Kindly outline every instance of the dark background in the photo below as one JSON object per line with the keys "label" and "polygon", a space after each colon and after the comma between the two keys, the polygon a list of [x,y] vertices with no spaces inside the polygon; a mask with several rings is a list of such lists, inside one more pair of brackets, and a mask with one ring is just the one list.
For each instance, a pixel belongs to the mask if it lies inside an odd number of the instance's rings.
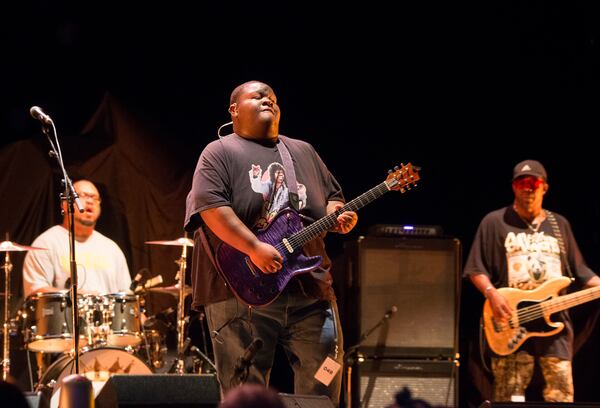
{"label": "dark background", "polygon": [[[512,201],[510,186],[512,166],[527,157],[542,161],[548,170],[550,187],[544,205],[568,217],[591,269],[600,270],[599,237],[600,197],[596,190],[598,117],[600,6],[591,1],[550,2],[546,1],[416,2],[393,4],[389,2],[329,3],[296,2],[211,4],[183,2],[158,3],[105,1],[96,3],[31,1],[12,5],[14,10],[2,12],[0,123],[2,152],[26,142],[42,155],[48,147],[37,122],[29,116],[29,107],[38,105],[55,120],[66,163],[77,171],[112,142],[103,132],[88,132],[99,124],[91,118],[108,98],[142,131],[131,148],[164,153],[163,162],[154,156],[139,164],[183,185],[189,182],[199,153],[216,135],[217,128],[229,120],[227,109],[230,91],[241,82],[258,78],[274,87],[282,110],[281,133],[311,142],[343,186],[347,198],[353,198],[384,180],[387,169],[403,161],[422,166],[420,187],[403,195],[394,192],[360,211],[358,228],[346,237],[330,236],[328,242],[332,257],[343,257],[343,243],[367,233],[368,227],[380,223],[441,225],[446,234],[461,239],[465,259],[481,216]],[[99,229],[116,238],[127,254],[132,270],[153,266],[140,239],[173,239],[183,233],[180,224],[136,235],[112,222],[132,212],[115,191],[108,195]],[[0,228],[21,244],[28,244],[42,230],[24,232],[10,219],[21,198],[19,191],[29,194],[37,170],[27,168],[29,156],[17,157],[21,169],[2,185]],[[576,398],[600,402],[600,392],[589,380],[598,359],[596,330],[576,358]],[[462,295],[476,305],[463,313],[464,334],[471,332],[480,300],[466,284]],[[181,187],[171,201],[171,219],[182,221],[184,204]],[[52,199],[26,211],[52,213]],[[168,263],[179,255],[173,251],[164,256]],[[469,388],[470,381],[465,373],[460,383]],[[20,278],[18,264],[13,279]]]}

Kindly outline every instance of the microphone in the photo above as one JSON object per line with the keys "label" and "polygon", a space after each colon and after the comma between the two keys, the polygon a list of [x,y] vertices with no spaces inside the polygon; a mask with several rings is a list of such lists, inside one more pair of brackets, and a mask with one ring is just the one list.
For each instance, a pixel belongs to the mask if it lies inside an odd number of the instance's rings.
{"label": "microphone", "polygon": [[133,293],[139,285],[142,278],[142,274],[138,272],[132,281],[129,288]]}
{"label": "microphone", "polygon": [[398,311],[398,309],[396,305],[392,306],[390,310],[387,311],[384,315],[384,319],[389,319],[392,315]]}
{"label": "microphone", "polygon": [[250,344],[245,350],[243,355],[239,358],[239,364],[243,367],[251,365],[253,359],[258,351],[262,348],[263,344],[263,340],[259,338],[254,338]]}
{"label": "microphone", "polygon": [[53,123],[52,119],[48,115],[43,112],[41,108],[37,106],[34,106],[30,108],[30,113],[33,118],[40,121],[44,124],[46,125],[50,125]]}
{"label": "microphone", "polygon": [[149,279],[142,285],[138,286],[134,291],[134,293],[138,293],[144,290],[155,286],[163,282],[163,279],[161,275],[156,275],[158,276]]}
{"label": "microphone", "polygon": [[218,371],[214,363],[201,351],[195,346],[190,346],[190,351],[194,353],[201,359],[208,363],[214,371],[214,372]]}

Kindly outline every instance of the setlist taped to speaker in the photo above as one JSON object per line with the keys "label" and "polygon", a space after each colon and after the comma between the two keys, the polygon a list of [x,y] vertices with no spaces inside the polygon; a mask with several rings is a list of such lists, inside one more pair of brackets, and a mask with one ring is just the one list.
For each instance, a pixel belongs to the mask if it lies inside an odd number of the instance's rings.
{"label": "setlist taped to speaker", "polygon": [[341,367],[339,363],[328,356],[317,371],[314,376],[315,379],[322,383],[327,387],[335,377],[339,371]]}

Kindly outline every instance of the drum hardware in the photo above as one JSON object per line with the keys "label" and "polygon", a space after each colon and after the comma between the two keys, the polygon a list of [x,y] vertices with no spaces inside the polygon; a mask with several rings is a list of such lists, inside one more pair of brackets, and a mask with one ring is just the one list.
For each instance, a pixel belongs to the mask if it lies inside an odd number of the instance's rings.
{"label": "drum hardware", "polygon": [[166,344],[166,336],[158,330],[150,330],[144,329],[144,343],[143,347],[149,364],[154,368],[162,368],[164,365],[164,357],[168,351]]}
{"label": "drum hardware", "polygon": [[4,262],[0,267],[4,270],[5,280],[4,307],[3,332],[3,355],[2,364],[3,370],[2,377],[3,381],[7,381],[10,373],[10,335],[13,333],[12,328],[9,308],[10,306],[10,284],[11,282],[10,275],[13,266],[10,260],[9,252],[19,252],[33,250],[46,250],[42,248],[26,246],[14,243],[8,240],[8,233],[6,239],[6,240],[0,243],[0,251],[5,252]]}
{"label": "drum hardware", "polygon": [[192,292],[185,284],[185,274],[187,263],[187,248],[195,246],[193,241],[187,237],[187,231],[184,237],[169,241],[146,241],[147,244],[153,244],[175,246],[182,246],[182,252],[180,258],[174,262],[179,265],[179,270],[177,276],[178,284],[174,286],[179,290],[170,292],[170,288],[167,293],[177,293],[178,298],[177,317],[177,356],[173,364],[172,372],[179,374],[185,374],[185,356],[188,346],[186,348],[185,330],[186,320],[184,307],[186,295]]}

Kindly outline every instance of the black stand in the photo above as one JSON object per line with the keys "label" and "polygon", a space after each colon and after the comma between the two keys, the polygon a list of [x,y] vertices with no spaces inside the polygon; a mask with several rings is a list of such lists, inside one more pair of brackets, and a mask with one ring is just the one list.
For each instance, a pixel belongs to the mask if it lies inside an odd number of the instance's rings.
{"label": "black stand", "polygon": [[[51,148],[48,154],[56,159],[63,176],[62,182],[64,190],[61,196],[61,207],[63,199],[67,204],[67,209],[69,228],[70,260],[70,292],[72,316],[72,322],[74,346],[74,360],[75,374],[79,374],[79,326],[78,322],[77,289],[78,284],[77,275],[77,267],[75,257],[74,209],[74,203],[80,212],[84,211],[83,207],[68,175],[65,168],[58,140],[56,129],[52,120],[48,116],[48,123],[43,122],[42,129],[50,144]],[[49,134],[50,130],[54,136],[55,144]]]}
{"label": "black stand", "polygon": [[357,363],[361,363],[364,361],[364,357],[360,351],[359,348],[364,341],[376,330],[381,326],[397,311],[397,307],[393,306],[390,310],[386,312],[382,318],[378,322],[378,323],[362,334],[357,343],[346,350],[344,357],[344,364],[346,368],[345,375],[346,373],[346,408],[352,408],[352,368]]}

